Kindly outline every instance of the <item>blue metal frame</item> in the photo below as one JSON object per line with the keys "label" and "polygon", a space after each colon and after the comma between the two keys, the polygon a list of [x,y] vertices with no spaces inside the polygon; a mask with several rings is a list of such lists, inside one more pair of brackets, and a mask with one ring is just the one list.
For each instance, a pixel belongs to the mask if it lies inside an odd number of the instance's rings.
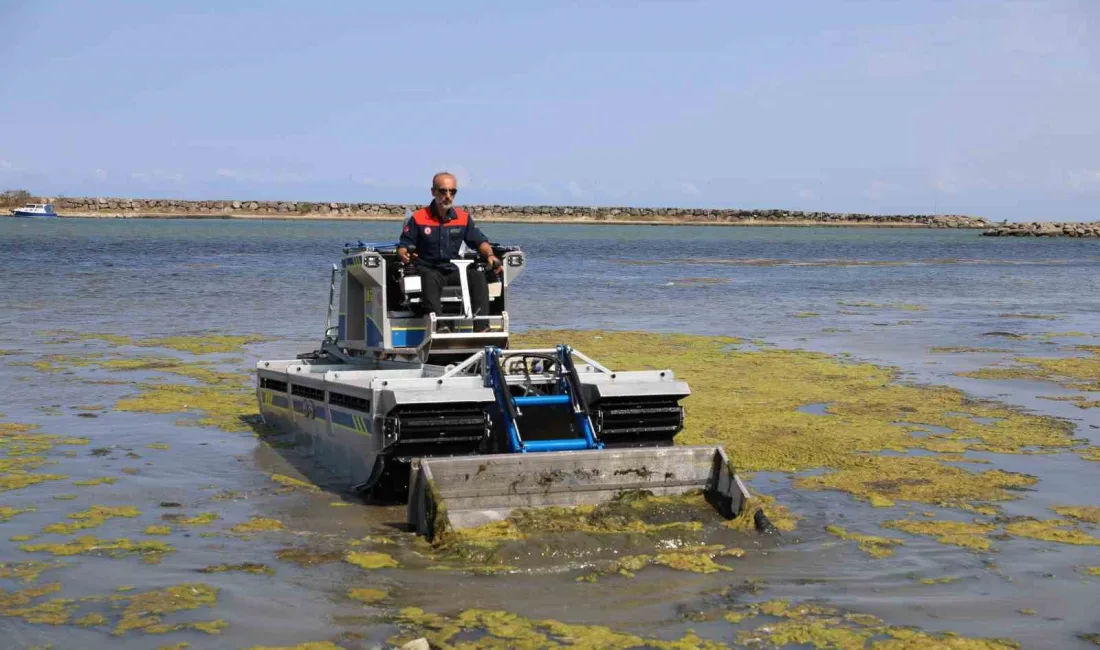
{"label": "blue metal frame", "polygon": [[[486,368],[485,385],[493,389],[508,443],[508,453],[517,453],[556,451],[570,451],[603,448],[603,443],[597,440],[586,409],[582,407],[582,398],[579,386],[574,385],[577,380],[571,357],[571,348],[561,344],[557,348],[559,371],[556,394],[513,397],[509,390],[501,369],[501,349],[496,347],[486,347],[484,352]],[[520,434],[516,406],[567,406],[572,409],[579,429],[583,433],[583,437],[532,441],[523,441]]]}
{"label": "blue metal frame", "polygon": [[559,377],[559,385],[561,389],[566,391],[570,397],[571,403],[578,426],[583,433],[589,449],[603,449],[603,443],[597,440],[587,410],[581,390],[578,377],[572,360],[572,349],[565,345],[558,345],[559,367],[562,371]]}

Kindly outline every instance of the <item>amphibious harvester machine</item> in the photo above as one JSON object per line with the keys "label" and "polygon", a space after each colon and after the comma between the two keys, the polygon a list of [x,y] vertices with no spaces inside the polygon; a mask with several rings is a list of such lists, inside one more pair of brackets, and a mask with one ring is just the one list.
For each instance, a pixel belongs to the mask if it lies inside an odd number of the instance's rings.
{"label": "amphibious harvester machine", "polygon": [[[507,308],[512,285],[526,268],[527,259],[520,247],[493,245],[503,268],[491,269],[473,252],[456,261],[459,281],[443,290],[443,314],[423,313],[417,268],[399,263],[395,244],[358,243],[345,245],[339,266],[333,264],[325,335],[318,349],[283,360],[262,360],[257,363],[257,398],[265,422],[302,438],[312,456],[353,488],[407,500],[408,526],[431,539],[447,531],[503,519],[515,508],[601,504],[627,491],[642,490],[661,496],[701,489],[726,518],[739,515],[749,494],[721,447],[673,445],[683,425],[684,411],[680,402],[691,390],[669,370],[613,370],[564,343],[541,349],[509,348],[510,323]],[[491,313],[475,321],[483,331],[475,331],[466,270],[470,264],[488,279]],[[331,318],[338,303],[337,324]]]}

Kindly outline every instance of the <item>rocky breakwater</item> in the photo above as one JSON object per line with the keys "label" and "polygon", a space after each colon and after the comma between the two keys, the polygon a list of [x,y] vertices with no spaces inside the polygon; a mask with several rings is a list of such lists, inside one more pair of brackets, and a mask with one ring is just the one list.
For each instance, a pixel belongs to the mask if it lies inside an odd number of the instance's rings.
{"label": "rocky breakwater", "polygon": [[[981,229],[991,226],[987,219],[960,215],[883,215],[852,213],[807,212],[775,209],[753,210],[657,207],[531,206],[495,205],[463,205],[479,219],[506,221],[531,221],[719,224],[740,225],[846,225]],[[59,213],[76,216],[159,217],[244,217],[393,219],[402,217],[406,211],[420,208],[420,204],[353,203],[327,202],[217,200],[197,201],[165,199],[95,198],[66,198],[55,199],[54,204]]]}
{"label": "rocky breakwater", "polygon": [[986,229],[981,235],[988,236],[1037,237],[1069,237],[1100,238],[1100,221],[1096,222],[1029,222],[1005,223]]}

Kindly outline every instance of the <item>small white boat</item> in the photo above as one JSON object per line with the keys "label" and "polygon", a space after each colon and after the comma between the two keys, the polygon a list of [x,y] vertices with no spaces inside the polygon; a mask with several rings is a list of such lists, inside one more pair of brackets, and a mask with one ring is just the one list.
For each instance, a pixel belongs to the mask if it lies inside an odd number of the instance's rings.
{"label": "small white boat", "polygon": [[52,204],[48,203],[39,204],[33,203],[29,203],[20,208],[15,208],[11,210],[12,216],[19,217],[42,218],[55,218],[59,216],[54,210]]}

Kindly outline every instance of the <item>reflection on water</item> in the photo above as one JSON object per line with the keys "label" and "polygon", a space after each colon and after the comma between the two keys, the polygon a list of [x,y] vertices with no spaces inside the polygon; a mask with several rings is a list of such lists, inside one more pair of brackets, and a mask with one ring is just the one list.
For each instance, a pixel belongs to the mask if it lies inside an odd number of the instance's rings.
{"label": "reflection on water", "polygon": [[[46,465],[33,471],[66,477],[0,493],[0,506],[20,511],[5,520],[0,562],[64,561],[33,584],[62,583],[54,598],[108,596],[200,583],[217,589],[214,604],[158,614],[162,625],[227,621],[217,637],[190,627],[155,636],[113,635],[129,601],[84,601],[69,620],[100,613],[107,624],[50,626],[5,616],[0,629],[13,646],[145,648],[188,641],[195,647],[242,647],[334,639],[347,648],[372,647],[397,631],[384,617],[405,604],[454,614],[456,607],[506,610],[532,618],[604,625],[641,635],[675,639],[689,632],[730,644],[737,629],[720,615],[733,602],[812,599],[927,630],[1013,638],[1027,647],[1089,647],[1079,634],[1099,633],[1094,616],[1100,581],[1082,568],[1100,565],[1095,549],[1022,539],[995,540],[996,551],[977,552],[877,526],[884,514],[839,492],[809,492],[792,488],[792,476],[758,472],[749,483],[803,518],[781,541],[744,539],[745,557],[716,560],[734,570],[705,575],[649,565],[631,578],[613,576],[578,584],[593,567],[545,558],[553,549],[532,546],[531,570],[504,570],[485,575],[430,569],[424,545],[401,531],[404,513],[399,506],[371,506],[337,490],[309,490],[271,477],[305,475],[325,488],[324,468],[309,468],[309,449],[241,423],[239,433],[195,425],[197,414],[124,412],[113,406],[148,385],[180,382],[199,387],[214,375],[172,375],[166,367],[125,371],[102,366],[101,360],[188,354],[80,338],[78,333],[115,333],[139,339],[179,335],[254,334],[271,337],[237,352],[207,355],[209,372],[247,373],[256,359],[304,352],[322,334],[329,269],[345,240],[394,240],[397,223],[62,220],[44,223],[0,219],[0,384],[5,422],[38,424],[41,432],[88,441],[40,450]],[[1078,435],[1100,443],[1100,411],[1046,398],[1070,394],[1055,383],[981,380],[956,375],[1020,356],[1055,356],[1100,334],[1100,260],[1094,242],[981,238],[976,232],[864,229],[484,225],[497,242],[521,244],[529,255],[529,269],[514,288],[512,320],[519,327],[633,329],[744,337],[743,349],[802,348],[897,365],[904,381],[949,385],[1072,421]],[[1005,516],[1051,519],[1055,504],[1100,504],[1094,465],[1071,453],[1031,456],[966,452],[967,466],[1026,473],[1040,481],[1004,507]],[[115,558],[98,551],[59,557],[20,549],[22,545],[57,544],[85,534],[100,540],[159,540],[171,547],[148,564],[137,553]],[[43,530],[97,505],[135,507],[140,515],[112,517],[67,536]],[[905,538],[890,558],[871,559],[855,544],[824,532],[829,524],[860,534]],[[361,570],[342,560],[355,550],[394,557],[400,568]],[[259,517],[280,522],[269,531],[234,532],[234,527]],[[346,596],[349,588],[378,589],[386,597],[367,604]],[[832,419],[827,403],[803,404],[803,413]],[[887,518],[945,508],[898,506]],[[947,428],[901,422],[932,435],[950,433]],[[0,577],[8,593],[26,585]]]}

